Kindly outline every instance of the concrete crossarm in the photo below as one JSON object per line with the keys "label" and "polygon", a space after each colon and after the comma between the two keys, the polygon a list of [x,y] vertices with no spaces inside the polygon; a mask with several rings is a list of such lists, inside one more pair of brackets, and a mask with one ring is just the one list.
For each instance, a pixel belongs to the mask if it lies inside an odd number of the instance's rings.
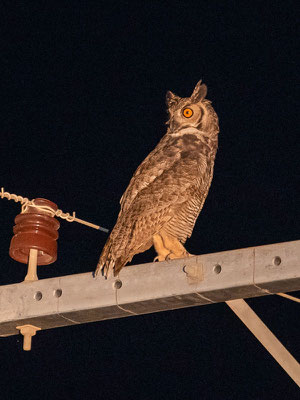
{"label": "concrete crossarm", "polygon": [[300,240],[255,247],[228,251],[157,263],[152,263],[126,267],[120,272],[120,277],[106,280],[102,277],[93,278],[92,272],[41,280],[34,282],[24,282],[0,287],[0,336],[7,336],[20,333],[16,327],[29,324],[45,329],[142,314],[227,301],[235,299],[253,297],[276,293],[300,290]]}

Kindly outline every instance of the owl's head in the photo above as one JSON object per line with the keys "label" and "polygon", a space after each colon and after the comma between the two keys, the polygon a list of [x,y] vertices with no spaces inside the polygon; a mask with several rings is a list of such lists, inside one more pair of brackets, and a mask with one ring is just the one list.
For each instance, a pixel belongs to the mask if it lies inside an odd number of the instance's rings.
{"label": "owl's head", "polygon": [[207,86],[200,80],[195,87],[191,96],[187,98],[182,98],[169,91],[167,92],[166,99],[169,115],[169,119],[167,123],[172,131],[189,127],[193,127],[199,130],[206,131],[212,127],[214,131],[218,126],[218,122],[216,114],[213,109],[209,100],[205,99],[207,92]]}

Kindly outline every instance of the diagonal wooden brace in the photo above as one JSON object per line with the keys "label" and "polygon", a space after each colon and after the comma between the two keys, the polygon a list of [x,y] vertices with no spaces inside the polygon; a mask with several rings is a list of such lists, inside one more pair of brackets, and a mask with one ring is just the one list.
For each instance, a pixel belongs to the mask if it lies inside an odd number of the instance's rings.
{"label": "diagonal wooden brace", "polygon": [[251,308],[243,299],[235,299],[237,300],[226,301],[226,303],[241,320],[267,350],[300,388],[300,366],[297,361],[288,351]]}

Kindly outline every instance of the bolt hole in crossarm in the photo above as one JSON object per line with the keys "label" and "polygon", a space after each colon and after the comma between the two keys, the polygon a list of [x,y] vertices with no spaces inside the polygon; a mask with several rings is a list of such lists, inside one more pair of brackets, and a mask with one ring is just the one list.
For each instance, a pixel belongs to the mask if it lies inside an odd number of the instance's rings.
{"label": "bolt hole in crossarm", "polygon": [[120,280],[116,280],[114,283],[114,288],[116,289],[120,289],[122,286],[122,281]]}
{"label": "bolt hole in crossarm", "polygon": [[281,264],[281,258],[279,256],[275,256],[273,259],[273,265],[278,266]]}
{"label": "bolt hole in crossarm", "polygon": [[222,270],[222,268],[220,264],[216,264],[213,269],[214,273],[216,274],[220,274]]}
{"label": "bolt hole in crossarm", "polygon": [[43,297],[42,292],[38,291],[37,291],[34,296],[34,297],[36,301],[40,301],[42,298]]}
{"label": "bolt hole in crossarm", "polygon": [[62,289],[56,289],[55,291],[54,289],[53,295],[58,298],[62,296]]}

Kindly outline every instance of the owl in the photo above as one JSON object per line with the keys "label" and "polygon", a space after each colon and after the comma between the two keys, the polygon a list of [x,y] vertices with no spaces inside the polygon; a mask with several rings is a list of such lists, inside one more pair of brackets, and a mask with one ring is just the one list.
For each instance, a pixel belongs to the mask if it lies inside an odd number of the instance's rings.
{"label": "owl", "polygon": [[101,270],[105,278],[118,275],[119,271],[132,259],[134,255],[145,251],[153,245],[157,254],[156,261],[182,258],[190,256],[184,246],[187,239],[191,236],[195,223],[207,196],[212,180],[215,158],[218,146],[219,125],[217,116],[210,101],[206,99],[207,87],[199,81],[196,86],[191,96],[186,98],[182,98],[168,91],[166,96],[169,118],[167,131],[155,148],[138,167],[120,201],[120,211],[115,225],[102,251],[95,273],[97,276]]}

